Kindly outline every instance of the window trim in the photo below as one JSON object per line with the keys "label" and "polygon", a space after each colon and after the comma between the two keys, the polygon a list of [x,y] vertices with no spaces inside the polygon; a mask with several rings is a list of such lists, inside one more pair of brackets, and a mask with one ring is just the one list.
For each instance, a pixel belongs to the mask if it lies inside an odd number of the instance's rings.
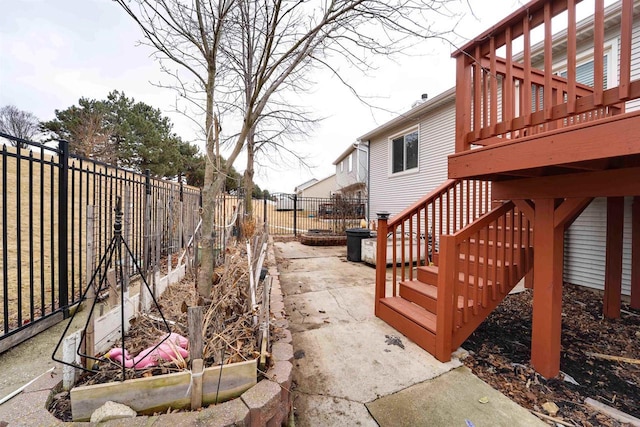
{"label": "window trim", "polygon": [[[603,47],[603,53],[606,57],[608,74],[607,72],[607,80],[605,90],[610,88],[617,87],[619,83],[618,50],[619,50],[618,41],[618,37],[613,38],[605,41]],[[590,48],[579,53],[576,57],[576,67],[578,67],[594,60],[594,49]],[[567,71],[567,60],[566,58],[561,61],[554,64],[552,70],[553,74],[560,76],[562,73]]]}
{"label": "window trim", "polygon": [[[388,158],[388,164],[387,175],[389,178],[415,174],[420,172],[420,148],[421,144],[420,135],[420,131],[421,125],[419,124],[402,130],[391,135],[387,138]],[[393,172],[393,140],[401,136],[405,136],[412,133],[417,133],[418,139],[418,148],[417,163],[416,167],[410,169],[406,169],[399,172]]]}

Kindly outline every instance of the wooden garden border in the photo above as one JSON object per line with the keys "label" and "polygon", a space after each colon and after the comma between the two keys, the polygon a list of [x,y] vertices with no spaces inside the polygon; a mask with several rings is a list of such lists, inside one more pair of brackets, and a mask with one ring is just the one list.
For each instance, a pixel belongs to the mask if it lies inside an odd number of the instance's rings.
{"label": "wooden garden border", "polygon": [[[140,414],[150,415],[157,412],[165,411],[169,408],[176,409],[190,408],[191,396],[195,389],[192,385],[190,370],[177,373],[88,386],[76,387],[71,390],[72,415],[74,421],[85,421],[90,419],[92,413],[108,401],[113,401],[127,405]],[[202,401],[203,405],[223,402],[238,397],[257,383],[257,359],[253,360],[206,368],[204,372],[202,387]],[[218,391],[218,382],[220,378],[220,386]]]}

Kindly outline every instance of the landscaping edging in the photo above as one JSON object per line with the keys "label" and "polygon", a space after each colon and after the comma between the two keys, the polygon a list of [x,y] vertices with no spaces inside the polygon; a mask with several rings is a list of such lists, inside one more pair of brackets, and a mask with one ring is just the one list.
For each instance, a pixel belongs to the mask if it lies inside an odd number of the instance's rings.
{"label": "landscaping edging", "polygon": [[346,246],[347,242],[347,235],[341,235],[325,234],[319,233],[317,234],[304,234],[300,236],[300,243],[309,246]]}
{"label": "landscaping edging", "polygon": [[[271,339],[271,358],[273,363],[260,382],[236,399],[197,411],[176,413],[157,416],[141,416],[133,418],[109,421],[99,425],[107,427],[125,426],[192,426],[200,425],[215,426],[275,426],[287,424],[292,410],[292,397],[291,393],[293,352],[292,339],[285,316],[284,303],[273,247],[273,239],[269,236],[269,247],[267,255],[269,274],[272,278],[270,297],[271,324],[273,328]],[[47,409],[50,400],[60,388],[62,376],[59,366],[53,373],[44,375],[25,388],[22,393],[0,406],[0,425],[6,422],[11,426],[30,426],[37,425],[56,426],[69,425],[88,426],[97,424],[84,422],[64,423],[54,417]]]}

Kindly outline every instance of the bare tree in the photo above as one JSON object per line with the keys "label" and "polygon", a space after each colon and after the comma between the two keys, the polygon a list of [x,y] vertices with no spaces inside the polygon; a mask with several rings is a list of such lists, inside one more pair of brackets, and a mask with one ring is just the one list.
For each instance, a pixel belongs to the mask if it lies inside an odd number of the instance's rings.
{"label": "bare tree", "polygon": [[[158,60],[170,60],[181,69],[187,71],[193,80],[192,84],[185,83],[178,73],[174,74],[177,86],[185,99],[200,97],[204,104],[203,108],[205,119],[205,173],[203,191],[202,260],[198,278],[198,293],[208,297],[211,291],[214,265],[214,216],[215,198],[223,187],[225,177],[218,173],[220,164],[217,160],[220,127],[215,111],[219,67],[220,63],[219,56],[220,44],[226,31],[227,16],[234,5],[236,0],[220,0],[214,1],[194,0],[190,2],[183,2],[179,0],[115,0],[140,27],[148,44],[156,50]],[[233,164],[233,159],[228,163],[229,167]]]}
{"label": "bare tree", "polygon": [[[216,145],[219,141],[218,115],[213,111],[240,108],[240,124],[229,145],[226,168],[230,168],[249,141],[253,146],[261,117],[271,114],[272,102],[281,89],[306,90],[305,71],[314,66],[327,67],[340,78],[341,74],[334,66],[336,57],[361,70],[370,69],[369,57],[373,54],[390,55],[401,52],[416,41],[413,37],[430,37],[437,35],[431,28],[434,19],[449,13],[445,5],[453,0],[328,0],[324,2],[312,2],[283,0],[115,0],[141,28],[148,44],[155,48],[161,60],[169,59],[180,69],[190,72],[196,84],[185,84],[182,74],[163,65],[163,69],[176,77],[176,87],[188,101],[204,102],[207,164],[203,194],[203,253],[198,285],[199,294],[209,296],[213,269],[213,209],[216,195],[223,188],[225,174],[216,169]],[[239,73],[222,71],[228,64],[234,64]]]}
{"label": "bare tree", "polygon": [[[39,121],[36,116],[29,112],[21,110],[11,104],[0,108],[0,131],[15,137],[25,140],[32,140],[39,132]],[[20,148],[26,148],[28,144],[20,143]],[[11,144],[14,145],[19,144],[11,139]]]}

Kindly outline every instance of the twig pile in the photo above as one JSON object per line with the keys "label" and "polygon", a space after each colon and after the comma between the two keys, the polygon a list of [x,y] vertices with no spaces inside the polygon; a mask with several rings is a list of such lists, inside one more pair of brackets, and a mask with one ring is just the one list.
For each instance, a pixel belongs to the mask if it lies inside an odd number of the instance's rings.
{"label": "twig pile", "polygon": [[[259,354],[257,340],[257,327],[252,324],[253,312],[249,292],[249,275],[246,252],[240,245],[228,249],[224,267],[216,269],[216,277],[211,296],[212,303],[205,310],[203,330],[205,331],[205,340],[203,354],[206,365],[237,362],[257,358]],[[261,294],[262,285],[257,289]]]}

